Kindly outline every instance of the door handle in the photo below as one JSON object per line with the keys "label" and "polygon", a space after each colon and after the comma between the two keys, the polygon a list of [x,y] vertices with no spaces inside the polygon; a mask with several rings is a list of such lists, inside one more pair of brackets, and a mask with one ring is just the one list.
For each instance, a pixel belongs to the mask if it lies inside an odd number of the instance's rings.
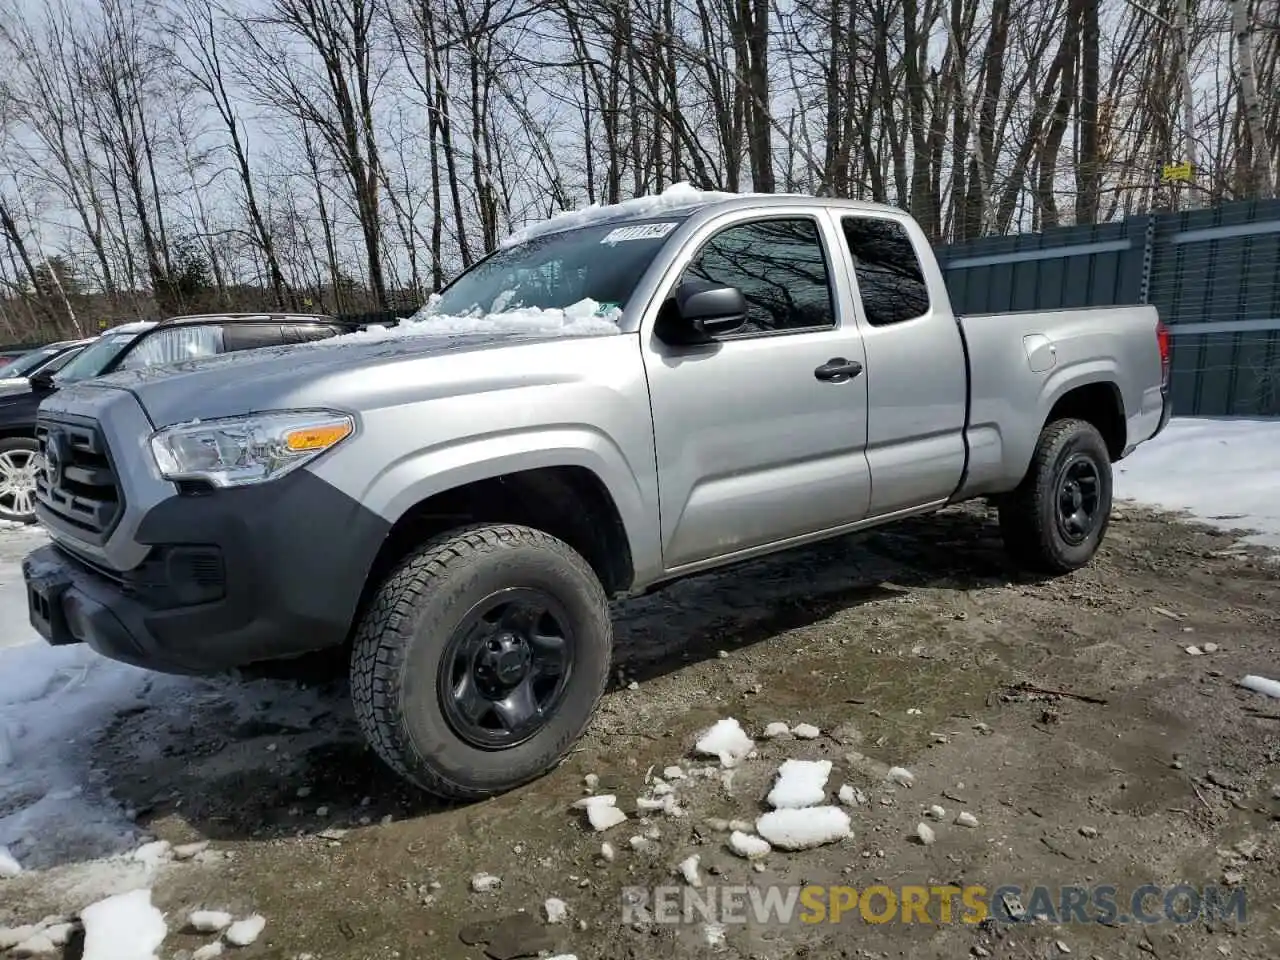
{"label": "door handle", "polygon": [[841,357],[837,357],[816,368],[814,374],[818,380],[827,382],[842,383],[857,377],[864,369],[860,362],[847,360]]}

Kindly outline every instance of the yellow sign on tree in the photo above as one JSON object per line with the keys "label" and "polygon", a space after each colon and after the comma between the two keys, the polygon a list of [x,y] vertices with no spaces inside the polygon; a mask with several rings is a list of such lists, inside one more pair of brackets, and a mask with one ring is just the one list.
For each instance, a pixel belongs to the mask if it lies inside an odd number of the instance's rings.
{"label": "yellow sign on tree", "polygon": [[1188,161],[1171,164],[1167,164],[1162,167],[1162,182],[1191,182],[1194,178],[1194,166]]}

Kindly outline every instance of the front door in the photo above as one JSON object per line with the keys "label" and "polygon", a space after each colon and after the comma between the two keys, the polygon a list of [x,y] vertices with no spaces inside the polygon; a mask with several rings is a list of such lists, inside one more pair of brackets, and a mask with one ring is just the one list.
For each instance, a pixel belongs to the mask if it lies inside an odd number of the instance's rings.
{"label": "front door", "polygon": [[863,519],[868,513],[871,491],[867,458],[867,377],[846,372],[866,362],[848,284],[836,279],[831,252],[840,241],[833,222],[819,211],[732,220],[714,229],[695,251],[680,279],[702,279],[739,288],[750,306],[746,328],[709,346],[672,347],[646,332],[645,358],[651,396],[657,458],[664,564],[668,571],[801,538]]}

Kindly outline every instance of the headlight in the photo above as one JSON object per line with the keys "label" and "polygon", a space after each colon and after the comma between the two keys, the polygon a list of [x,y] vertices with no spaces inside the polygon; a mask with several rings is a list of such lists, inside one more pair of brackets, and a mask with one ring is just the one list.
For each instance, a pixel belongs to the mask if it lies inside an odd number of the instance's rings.
{"label": "headlight", "polygon": [[301,466],[339,443],[354,432],[354,419],[348,415],[322,410],[272,413],[181,424],[159,430],[150,439],[152,453],[162,476],[170,480],[202,480],[219,487],[241,486],[273,480]]}

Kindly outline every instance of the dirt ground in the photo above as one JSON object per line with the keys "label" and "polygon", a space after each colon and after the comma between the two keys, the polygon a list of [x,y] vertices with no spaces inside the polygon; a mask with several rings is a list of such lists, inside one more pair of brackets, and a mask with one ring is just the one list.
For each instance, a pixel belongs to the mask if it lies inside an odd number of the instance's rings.
{"label": "dirt ground", "polygon": [[[176,844],[208,839],[214,859],[161,866],[153,894],[177,931],[187,910],[198,906],[264,914],[266,933],[236,956],[354,960],[369,958],[471,958],[509,956],[566,953],[583,960],[664,957],[786,958],[1153,957],[1158,959],[1280,958],[1280,703],[1235,685],[1246,674],[1280,675],[1280,564],[1226,534],[1120,504],[1098,561],[1073,576],[1043,583],[1011,572],[1001,550],[993,515],[974,505],[682,583],[649,598],[618,604],[618,678],[586,739],[559,769],[526,788],[488,802],[446,809],[407,790],[362,746],[341,690],[320,691],[311,710],[285,709],[284,687],[264,683],[254,711],[234,706],[218,683],[117,719],[96,741],[94,763],[153,834]],[[623,921],[622,888],[684,883],[673,868],[697,852],[705,885],[927,885],[1116,886],[1120,903],[1140,884],[1231,884],[1246,895],[1247,918],[1147,925],[1097,922],[868,923],[855,913],[840,924],[668,924]],[[779,763],[786,758],[831,759],[830,797],[845,782],[865,792],[865,802],[849,807],[853,838],[797,854],[774,851],[756,866],[730,853],[712,818],[755,820]],[[688,757],[699,730],[732,715],[758,740],[758,757],[741,763],[727,787],[719,775],[675,782],[685,817],[637,813],[648,768],[718,766]],[[102,879],[83,864],[68,863],[9,881],[0,904],[0,925],[80,909]],[[573,809],[591,773],[631,819],[600,835]],[[762,727],[774,721],[817,725],[818,739],[760,740]],[[931,845],[915,842],[917,824],[932,803],[946,808]],[[195,949],[209,938],[174,931],[164,945],[166,959]],[[548,896],[566,901],[568,921],[549,926],[542,917]],[[481,871],[502,878],[494,892],[473,893],[471,879]],[[894,764],[914,772],[909,790],[884,779]],[[657,828],[661,836],[636,851],[628,840]],[[952,822],[961,809],[977,818],[976,828]],[[599,855],[604,839],[617,849],[611,863]]]}

